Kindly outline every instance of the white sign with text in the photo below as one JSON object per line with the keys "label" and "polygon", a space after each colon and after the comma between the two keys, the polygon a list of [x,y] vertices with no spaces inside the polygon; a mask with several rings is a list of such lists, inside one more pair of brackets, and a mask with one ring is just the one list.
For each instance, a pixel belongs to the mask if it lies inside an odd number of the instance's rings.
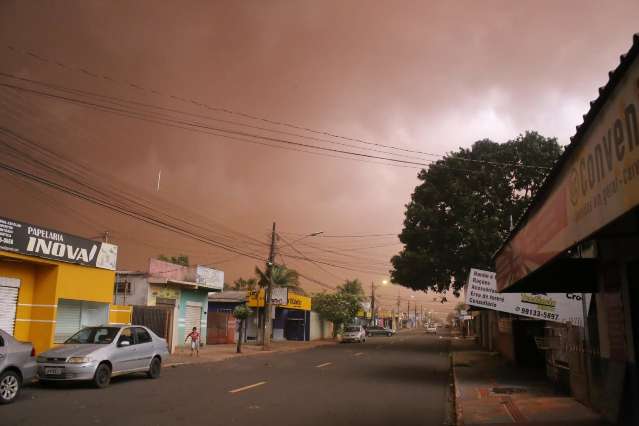
{"label": "white sign with text", "polygon": [[[498,293],[496,281],[494,272],[485,271],[473,268],[470,272],[469,278],[465,293],[465,304],[543,320],[564,323],[570,322],[575,325],[583,325],[582,293]],[[588,306],[590,301],[590,294],[586,294],[586,301]]]}

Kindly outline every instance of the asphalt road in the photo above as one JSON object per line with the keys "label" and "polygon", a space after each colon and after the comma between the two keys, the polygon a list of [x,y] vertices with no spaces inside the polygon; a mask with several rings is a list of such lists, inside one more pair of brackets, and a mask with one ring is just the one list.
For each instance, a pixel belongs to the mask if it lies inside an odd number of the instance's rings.
{"label": "asphalt road", "polygon": [[369,338],[365,344],[344,344],[327,346],[291,353],[267,354],[234,359],[215,363],[164,368],[161,379],[153,380],[138,376],[114,378],[109,388],[100,390],[81,384],[44,388],[36,385],[25,389],[18,401],[8,406],[0,406],[0,426],[25,425],[84,425],[99,424],[125,426],[130,425],[337,425],[430,425],[443,425],[447,420],[449,372],[449,341],[411,332],[392,337]]}

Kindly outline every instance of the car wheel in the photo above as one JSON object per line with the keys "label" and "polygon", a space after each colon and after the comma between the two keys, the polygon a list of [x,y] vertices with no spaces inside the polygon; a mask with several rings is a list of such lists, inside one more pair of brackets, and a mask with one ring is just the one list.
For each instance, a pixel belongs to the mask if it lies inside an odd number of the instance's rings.
{"label": "car wheel", "polygon": [[0,375],[0,404],[7,404],[13,401],[19,394],[21,390],[21,377],[17,372],[13,371],[6,371]]}
{"label": "car wheel", "polygon": [[387,334],[388,337],[391,337],[392,335],[391,331],[390,333],[389,331]]}
{"label": "car wheel", "polygon": [[161,371],[161,362],[160,358],[156,356],[151,362],[149,370],[147,373],[147,376],[152,379],[156,379],[160,377]]}
{"label": "car wheel", "polygon": [[94,385],[98,388],[104,388],[108,386],[110,382],[111,376],[111,369],[108,364],[102,363],[98,365],[98,366],[94,375],[93,381]]}

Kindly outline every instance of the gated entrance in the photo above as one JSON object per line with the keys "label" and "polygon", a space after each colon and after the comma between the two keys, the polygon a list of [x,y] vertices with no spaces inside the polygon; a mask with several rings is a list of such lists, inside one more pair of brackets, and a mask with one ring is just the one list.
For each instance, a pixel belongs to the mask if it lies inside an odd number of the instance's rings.
{"label": "gated entrance", "polygon": [[236,321],[230,312],[209,312],[207,316],[207,344],[218,344],[235,343],[235,335]]}
{"label": "gated entrance", "polygon": [[132,324],[146,326],[159,336],[167,340],[168,346],[170,349],[172,346],[173,312],[173,307],[169,305],[147,306],[137,306],[133,306]]}

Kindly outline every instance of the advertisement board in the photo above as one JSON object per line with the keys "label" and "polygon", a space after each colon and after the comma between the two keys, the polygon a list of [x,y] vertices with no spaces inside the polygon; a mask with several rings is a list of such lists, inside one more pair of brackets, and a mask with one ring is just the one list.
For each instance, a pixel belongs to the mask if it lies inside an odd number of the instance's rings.
{"label": "advertisement board", "polygon": [[[543,320],[564,323],[570,322],[575,325],[583,325],[582,293],[498,293],[496,284],[495,273],[476,269],[471,269],[467,286],[465,290],[465,304]],[[588,303],[591,295],[586,295]]]}
{"label": "advertisement board", "polygon": [[639,204],[639,148],[639,94],[639,63],[635,61],[608,99],[588,129],[580,138],[578,145],[570,153],[558,175],[554,179],[552,185],[546,192],[547,196],[538,203],[531,206],[531,213],[526,222],[498,253],[495,259],[498,288],[500,292],[505,290],[540,267],[613,221]]}
{"label": "advertisement board", "polygon": [[224,284],[224,272],[214,269],[198,265],[196,268],[196,283],[203,287],[219,290],[223,290]]}
{"label": "advertisement board", "polygon": [[[289,302],[289,295],[288,288],[284,287],[272,287],[271,298],[272,298],[271,303],[276,306],[285,305]],[[259,301],[258,298],[258,293],[255,291],[250,291],[248,297],[248,306],[253,307],[264,307],[264,289],[259,289]]]}
{"label": "advertisement board", "polygon": [[107,243],[90,240],[58,231],[6,218],[0,217],[0,250],[65,262],[111,270],[116,270],[117,254],[117,246]]}

